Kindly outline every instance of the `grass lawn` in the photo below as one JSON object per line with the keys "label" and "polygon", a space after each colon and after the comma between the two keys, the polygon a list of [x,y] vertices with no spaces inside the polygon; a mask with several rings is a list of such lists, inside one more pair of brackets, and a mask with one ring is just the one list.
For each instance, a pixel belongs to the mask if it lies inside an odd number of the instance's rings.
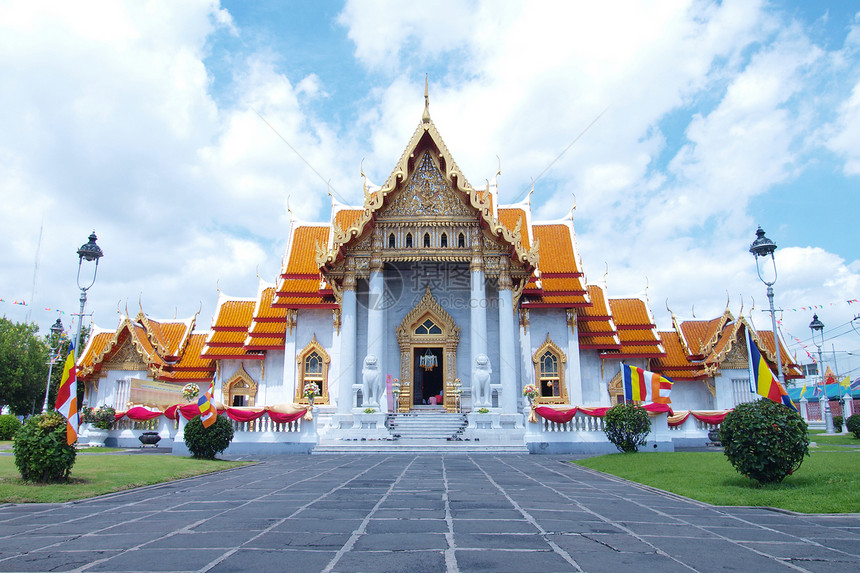
{"label": "grass lawn", "polygon": [[89,497],[221,470],[243,465],[247,463],[219,460],[212,461],[166,455],[97,455],[83,454],[78,456],[71,472],[71,483],[46,485],[23,482],[11,455],[0,456],[0,502],[62,502]]}
{"label": "grass lawn", "polygon": [[860,446],[860,439],[854,438],[853,434],[837,435],[825,435],[823,433],[817,433],[809,432],[809,438],[811,442],[815,442],[820,445],[828,444],[829,445],[849,445]]}
{"label": "grass lawn", "polygon": [[812,449],[799,470],[779,484],[761,486],[737,473],[722,452],[694,452],[615,454],[579,460],[577,464],[715,505],[746,506],[768,506],[809,513],[860,512],[860,450],[844,448]]}

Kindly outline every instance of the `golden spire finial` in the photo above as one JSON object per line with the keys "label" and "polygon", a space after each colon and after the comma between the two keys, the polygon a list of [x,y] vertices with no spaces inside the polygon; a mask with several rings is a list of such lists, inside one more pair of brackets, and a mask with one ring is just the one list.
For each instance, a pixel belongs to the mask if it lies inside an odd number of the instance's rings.
{"label": "golden spire finial", "polygon": [[422,117],[422,123],[430,123],[429,104],[428,74],[425,74],[425,92],[424,96],[425,100],[425,106],[424,111]]}

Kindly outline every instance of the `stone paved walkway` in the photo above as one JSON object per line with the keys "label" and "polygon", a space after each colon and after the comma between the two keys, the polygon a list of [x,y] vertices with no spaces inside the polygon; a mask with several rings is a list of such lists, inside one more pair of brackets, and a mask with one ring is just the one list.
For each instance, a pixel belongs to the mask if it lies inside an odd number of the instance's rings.
{"label": "stone paved walkway", "polygon": [[268,459],[258,465],[74,503],[0,506],[0,571],[225,571],[423,572],[428,571],[550,572],[555,571],[648,571],[653,573],[731,571],[860,571],[860,516],[798,516],[763,509],[715,508],[638,486],[566,463],[566,456],[377,456],[296,456]]}

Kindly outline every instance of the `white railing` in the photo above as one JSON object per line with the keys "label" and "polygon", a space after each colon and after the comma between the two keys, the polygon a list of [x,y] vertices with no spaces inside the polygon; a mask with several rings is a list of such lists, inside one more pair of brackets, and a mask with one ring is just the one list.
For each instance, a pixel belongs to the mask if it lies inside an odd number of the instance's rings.
{"label": "white railing", "polygon": [[255,420],[246,422],[230,420],[235,433],[243,432],[254,433],[262,433],[266,432],[273,433],[297,433],[301,431],[301,417],[293,422],[283,423],[277,423],[271,419],[267,414]]}
{"label": "white railing", "polygon": [[538,418],[539,422],[538,424],[542,433],[582,432],[604,432],[605,425],[603,417],[593,416],[589,416],[578,412],[569,422],[563,423],[559,423],[553,422],[541,417]]}

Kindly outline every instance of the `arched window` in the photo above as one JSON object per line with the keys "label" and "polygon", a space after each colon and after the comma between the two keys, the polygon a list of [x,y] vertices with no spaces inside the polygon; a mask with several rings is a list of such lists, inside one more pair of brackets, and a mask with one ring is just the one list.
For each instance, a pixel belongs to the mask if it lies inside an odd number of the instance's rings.
{"label": "arched window", "polygon": [[406,247],[408,248],[412,248],[413,244],[412,238],[412,234],[410,233],[409,232],[406,236]]}
{"label": "arched window", "polygon": [[463,233],[461,232],[458,237],[458,247],[461,248],[465,248],[465,237]]}
{"label": "arched window", "polygon": [[312,341],[297,355],[299,374],[296,386],[296,401],[300,403],[307,403],[308,399],[302,395],[305,384],[313,382],[320,388],[320,395],[315,398],[315,404],[328,404],[329,399],[327,382],[330,359],[326,351],[317,341],[314,334]]}
{"label": "arched window", "polygon": [[425,248],[429,248],[431,246],[431,242],[429,233],[425,233],[423,239],[423,243]]}
{"label": "arched window", "polygon": [[417,326],[414,332],[417,335],[437,335],[442,334],[442,330],[434,321],[429,318],[427,318]]}
{"label": "arched window", "polygon": [[233,407],[250,406],[254,406],[257,389],[257,385],[241,364],[240,367],[222,386],[222,400],[225,405]]}
{"label": "arched window", "polygon": [[442,248],[447,248],[448,246],[447,235],[446,233],[442,233],[440,239],[440,244]]}
{"label": "arched window", "polygon": [[555,344],[551,340],[548,333],[546,340],[537,350],[533,356],[533,361],[535,365],[535,382],[541,392],[537,399],[538,403],[567,403],[567,393],[564,374],[564,365],[566,357],[563,351]]}
{"label": "arched window", "polygon": [[391,233],[388,238],[388,247],[392,249],[395,248],[395,243],[396,245],[395,238],[395,234]]}

